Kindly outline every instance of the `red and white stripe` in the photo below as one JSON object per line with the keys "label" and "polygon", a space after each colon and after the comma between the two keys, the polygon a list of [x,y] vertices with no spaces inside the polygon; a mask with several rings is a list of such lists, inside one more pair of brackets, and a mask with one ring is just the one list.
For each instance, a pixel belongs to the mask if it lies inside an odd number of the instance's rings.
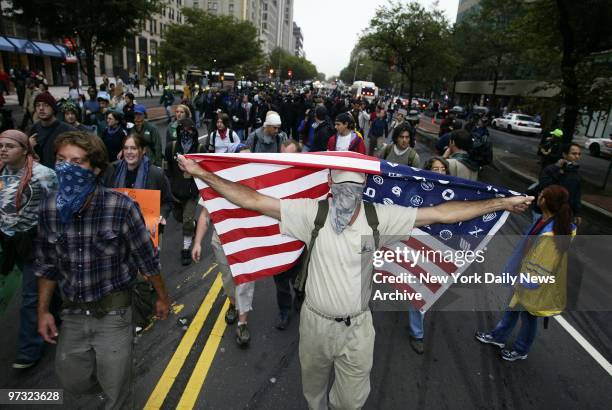
{"label": "red and white stripe", "polygon": [[[195,154],[187,156],[197,161],[201,167],[225,179],[248,186],[263,194],[281,199],[310,198],[318,199],[326,197],[329,190],[327,182],[329,168],[376,174],[380,174],[380,163],[378,159],[353,152],[322,152],[320,153],[303,153],[265,154],[251,153],[229,154]],[[302,242],[280,234],[279,221],[250,210],[240,208],[222,197],[201,180],[196,178],[196,182],[221,242],[235,280],[237,284],[284,272],[296,263],[304,247]]]}

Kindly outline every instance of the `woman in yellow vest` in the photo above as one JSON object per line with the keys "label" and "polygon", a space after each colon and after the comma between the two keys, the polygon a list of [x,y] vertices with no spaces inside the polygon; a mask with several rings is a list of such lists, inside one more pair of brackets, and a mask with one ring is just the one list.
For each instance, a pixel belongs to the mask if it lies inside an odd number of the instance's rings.
{"label": "woman in yellow vest", "polygon": [[[502,359],[509,361],[525,360],[536,335],[538,317],[548,317],[561,314],[566,304],[567,263],[568,259],[567,252],[571,239],[575,234],[575,227],[572,223],[572,213],[569,204],[569,195],[566,189],[558,185],[551,185],[544,189],[538,197],[538,204],[543,212],[542,217],[534,222],[513,253],[503,272],[508,273],[517,279],[514,289],[514,294],[504,315],[492,332],[476,332],[475,336],[478,341],[500,347]],[[521,316],[521,326],[518,335],[511,348],[504,349],[507,340]]]}

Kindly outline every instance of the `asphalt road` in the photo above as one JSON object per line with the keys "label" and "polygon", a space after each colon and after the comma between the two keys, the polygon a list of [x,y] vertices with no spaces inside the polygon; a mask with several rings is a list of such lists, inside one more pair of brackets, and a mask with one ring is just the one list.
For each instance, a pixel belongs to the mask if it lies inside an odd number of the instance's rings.
{"label": "asphalt road", "polygon": [[[489,127],[489,132],[493,143],[495,147],[506,151],[526,159],[538,160],[537,149],[540,140],[540,136],[527,136],[500,130]],[[584,147],[580,140],[575,141],[580,144],[583,149],[580,164],[580,171],[582,178],[588,181],[598,187],[602,185],[607,171],[610,164],[610,158],[594,157]],[[612,188],[612,184],[608,183],[608,188]]]}
{"label": "asphalt road", "polygon": [[[470,309],[428,312],[425,321],[425,355],[415,355],[408,343],[407,314],[399,312],[373,312],[376,335],[374,366],[371,376],[372,390],[365,409],[431,408],[436,409],[490,408],[509,409],[541,409],[608,408],[612,400],[611,377],[572,336],[553,319],[548,330],[538,329],[539,333],[528,360],[509,364],[501,360],[497,349],[474,341],[473,332],[478,329],[490,329],[498,320],[505,305],[507,290],[500,288],[459,287],[448,292],[438,304],[452,306],[452,299],[467,292],[475,293]],[[224,301],[207,235],[201,263],[184,267],[180,265],[179,252],[182,239],[178,224],[170,217],[161,252],[164,277],[174,302],[173,313],[167,321],[157,321],[137,339],[135,363],[135,402],[137,408],[165,408],[233,409],[248,408],[271,409],[307,409],[302,394],[298,355],[298,319],[294,314],[289,330],[281,332],[274,328],[277,313],[274,284],[270,278],[256,284],[254,310],[248,318],[253,340],[249,349],[239,349],[234,340],[234,329],[225,327],[222,308]],[[34,368],[20,372],[11,369],[16,338],[19,301],[16,297],[0,321],[3,331],[0,347],[0,388],[61,388],[53,369],[53,347],[49,347],[44,359]],[[611,316],[609,310],[602,312],[569,313],[562,315],[608,362],[612,361]],[[529,223],[529,215],[512,215],[500,234],[521,235]],[[493,168],[483,172],[483,180],[522,190],[521,184]],[[512,247],[510,236],[499,235],[501,244],[487,259],[498,264],[506,258]],[[62,409],[92,408],[96,401],[88,397],[76,398],[67,395]],[[585,224],[583,234],[612,232],[609,222],[588,219]],[[609,284],[598,280],[607,272],[589,264],[588,275],[591,282],[602,283],[600,291],[609,299]],[[601,236],[583,247],[604,256],[609,249],[609,237]],[[431,154],[428,148],[419,143],[418,150],[424,160]],[[184,327],[176,321],[183,316],[191,325]],[[166,134],[164,125],[159,122],[161,136]]]}

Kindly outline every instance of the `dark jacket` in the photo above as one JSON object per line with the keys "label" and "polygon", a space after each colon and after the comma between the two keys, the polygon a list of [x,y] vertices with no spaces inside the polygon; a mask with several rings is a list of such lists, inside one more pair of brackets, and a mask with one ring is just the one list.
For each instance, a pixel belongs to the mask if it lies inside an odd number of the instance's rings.
{"label": "dark jacket", "polygon": [[[155,190],[160,190],[160,212],[163,217],[167,219],[172,209],[175,200],[171,192],[170,183],[160,167],[150,164],[146,182],[144,189]],[[108,167],[104,174],[103,181],[103,185],[109,188],[124,188],[126,187],[115,186],[114,182],[115,178],[115,172],[120,161],[115,161]]]}
{"label": "dark jacket", "polygon": [[538,188],[540,192],[549,185],[560,185],[567,189],[569,194],[569,203],[575,217],[581,213],[581,183],[578,165],[565,165],[559,168],[558,164],[553,164],[548,166],[543,170],[539,180]]}
{"label": "dark jacket", "polygon": [[335,129],[331,125],[329,119],[327,119],[320,123],[315,130],[314,134],[314,138],[313,145],[310,150],[312,152],[323,151],[327,151],[327,145],[329,140],[335,133]]}
{"label": "dark jacket", "polygon": [[179,200],[194,199],[198,197],[198,190],[193,178],[189,174],[185,173],[179,168],[177,160],[175,158],[175,154],[189,154],[205,152],[204,148],[198,141],[197,131],[194,135],[194,140],[192,145],[188,152],[184,152],[179,136],[176,141],[170,141],[165,148],[164,163],[164,171],[170,183],[172,194]]}
{"label": "dark jacket", "polygon": [[239,130],[248,128],[249,124],[248,123],[248,119],[249,113],[245,109],[242,104],[242,102],[238,101],[232,107],[231,113],[232,121],[232,129]]}
{"label": "dark jacket", "polygon": [[48,127],[43,127],[40,122],[35,123],[32,127],[29,134],[30,136],[36,134],[36,139],[37,143],[34,150],[40,159],[41,164],[49,168],[54,169],[56,161],[55,148],[54,144],[58,135],[68,131],[75,131],[75,128],[66,123],[57,120]]}
{"label": "dark jacket", "polygon": [[378,118],[370,125],[369,136],[370,138],[375,137],[385,137],[388,133],[388,126],[387,121],[383,118]]}

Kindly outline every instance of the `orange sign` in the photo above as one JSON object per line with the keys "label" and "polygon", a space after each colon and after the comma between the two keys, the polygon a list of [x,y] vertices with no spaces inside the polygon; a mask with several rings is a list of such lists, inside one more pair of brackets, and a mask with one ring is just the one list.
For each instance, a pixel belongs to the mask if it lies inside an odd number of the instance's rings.
{"label": "orange sign", "polygon": [[158,230],[160,217],[160,191],[158,190],[135,189],[123,188],[114,188],[115,191],[125,194],[135,201],[139,206],[144,218],[146,226],[150,233],[155,247],[159,247],[159,234]]}

